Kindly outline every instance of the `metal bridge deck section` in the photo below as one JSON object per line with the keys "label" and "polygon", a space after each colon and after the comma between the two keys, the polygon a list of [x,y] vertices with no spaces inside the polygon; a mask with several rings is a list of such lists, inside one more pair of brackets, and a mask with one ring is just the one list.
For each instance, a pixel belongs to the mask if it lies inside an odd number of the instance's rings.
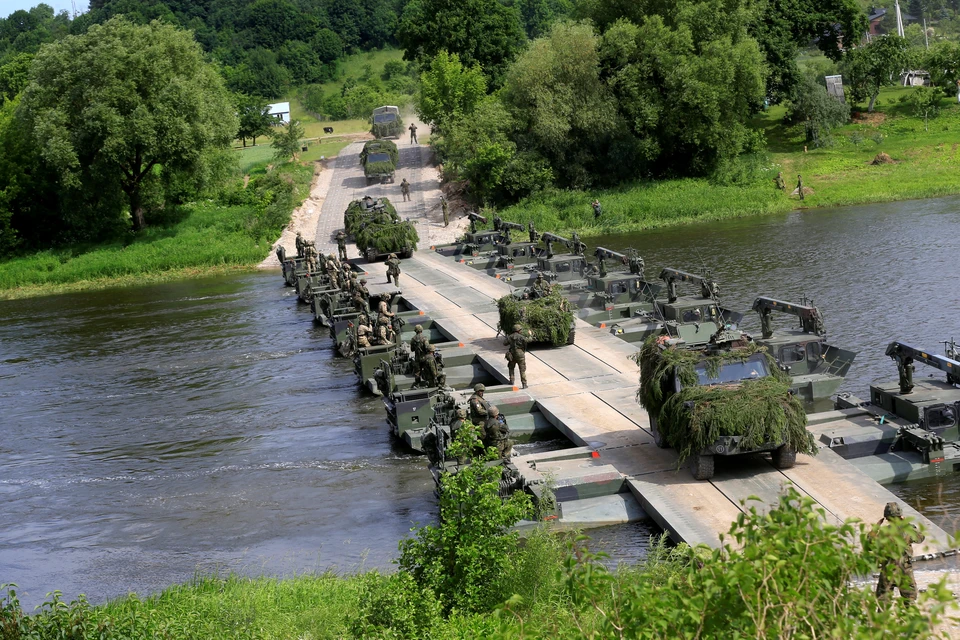
{"label": "metal bridge deck section", "polygon": [[[799,456],[795,468],[776,470],[769,461],[756,455],[740,458],[735,465],[722,465],[711,481],[695,481],[685,466],[680,466],[675,451],[658,448],[653,441],[646,412],[637,404],[638,368],[629,357],[638,348],[578,319],[574,345],[531,351],[526,356],[530,396],[535,398],[540,412],[575,444],[598,450],[601,461],[624,475],[628,489],[643,510],[676,541],[716,547],[739,514],[753,507],[762,512],[775,505],[788,482],[817,503],[829,521],[837,523],[853,517],[868,522],[878,521],[887,502],[900,502],[904,514],[926,527],[927,540],[915,550],[918,554],[939,554],[951,549],[946,533],[833,451],[825,448],[815,457]],[[472,268],[424,250],[402,263],[401,289],[406,300],[442,323],[458,340],[476,350],[487,365],[502,380],[509,379],[501,337],[497,337],[497,299],[511,291],[511,286]],[[373,264],[371,282],[381,282]]]}

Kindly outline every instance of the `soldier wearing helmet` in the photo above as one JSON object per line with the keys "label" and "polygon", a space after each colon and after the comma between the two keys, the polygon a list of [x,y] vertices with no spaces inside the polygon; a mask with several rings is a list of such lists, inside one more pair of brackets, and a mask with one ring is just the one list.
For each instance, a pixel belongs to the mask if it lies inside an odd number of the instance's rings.
{"label": "soldier wearing helmet", "polygon": [[485,421],[489,411],[490,405],[484,398],[485,386],[478,383],[474,388],[474,393],[468,400],[470,419],[475,425],[482,426]]}
{"label": "soldier wearing helmet", "polygon": [[435,387],[440,386],[440,373],[438,363],[435,354],[435,346],[431,344],[427,343],[425,348],[426,350],[420,362],[420,376],[424,385],[428,387]]}
{"label": "soldier wearing helmet", "polygon": [[304,240],[300,231],[298,231],[296,235],[295,245],[296,247],[298,257],[301,258],[305,257],[304,254]]}
{"label": "soldier wearing helmet", "polygon": [[485,447],[492,447],[496,449],[500,457],[508,460],[512,452],[512,443],[509,438],[510,432],[505,417],[500,414],[498,407],[492,404],[489,408],[489,412],[483,426],[483,443]]}
{"label": "soldier wearing helmet", "polygon": [[511,385],[515,384],[515,369],[519,366],[522,387],[527,389],[525,354],[528,342],[532,335],[532,331],[527,330],[527,335],[522,334],[522,326],[518,323],[513,326],[513,332],[504,339],[504,343],[507,347],[507,352],[505,356],[508,364],[509,374],[509,380]]}
{"label": "soldier wearing helmet", "polygon": [[395,253],[390,253],[388,259],[386,260],[387,270],[387,280],[388,284],[391,283],[391,279],[396,286],[399,286],[400,266],[400,262]]}
{"label": "soldier wearing helmet", "polygon": [[897,502],[890,502],[885,505],[884,516],[870,533],[869,537],[873,540],[882,539],[887,545],[894,544],[900,549],[896,551],[888,548],[888,557],[881,562],[880,574],[876,590],[877,599],[888,602],[892,596],[894,588],[898,588],[902,598],[909,603],[915,602],[917,598],[917,588],[912,564],[913,544],[922,542],[925,538],[916,525],[903,519],[901,507]]}
{"label": "soldier wearing helmet", "polygon": [[467,409],[463,406],[457,406],[455,410],[455,415],[453,420],[450,425],[451,438],[456,438],[457,434],[462,426],[467,417]]}

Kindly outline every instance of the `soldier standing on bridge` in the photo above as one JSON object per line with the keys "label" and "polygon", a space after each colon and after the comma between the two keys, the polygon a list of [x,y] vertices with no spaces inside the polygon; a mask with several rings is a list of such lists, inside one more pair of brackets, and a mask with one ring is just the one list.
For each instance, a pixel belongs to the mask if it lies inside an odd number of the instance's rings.
{"label": "soldier standing on bridge", "polygon": [[346,235],[343,229],[342,229],[337,232],[335,238],[337,243],[338,249],[339,258],[342,262],[347,260],[346,245]]}
{"label": "soldier standing on bridge", "polygon": [[417,135],[417,127],[415,123],[411,123],[409,127],[410,135],[410,144],[418,144]]}
{"label": "soldier standing on bridge", "polygon": [[528,330],[526,337],[522,333],[522,325],[518,324],[513,325],[513,332],[504,339],[504,343],[508,348],[506,355],[506,359],[508,363],[509,375],[509,381],[511,385],[515,384],[515,369],[519,366],[522,388],[527,388],[525,353],[529,339],[532,335],[532,331]]}
{"label": "soldier standing on bridge", "polygon": [[387,270],[387,280],[388,284],[391,283],[391,279],[396,286],[399,286],[400,266],[400,262],[395,253],[390,253],[388,259],[386,260]]}
{"label": "soldier standing on bridge", "polygon": [[449,218],[448,203],[445,196],[441,195],[441,204],[444,227],[447,227],[449,224]]}
{"label": "soldier standing on bridge", "polygon": [[402,195],[403,201],[410,201],[410,185],[408,181],[404,178],[400,184]]}
{"label": "soldier standing on bridge", "polygon": [[903,519],[900,504],[891,501],[884,507],[884,516],[869,535],[872,540],[879,539],[881,529],[889,533],[888,539],[902,538],[904,545],[901,553],[896,557],[886,559],[881,563],[879,580],[876,589],[877,598],[883,602],[889,601],[895,587],[899,589],[901,597],[909,604],[917,600],[917,588],[912,564],[913,544],[922,542],[925,538],[915,525]]}
{"label": "soldier standing on bridge", "polygon": [[361,278],[354,291],[353,300],[354,308],[358,313],[363,312],[369,314],[370,309],[369,304],[369,291],[366,285],[366,278]]}

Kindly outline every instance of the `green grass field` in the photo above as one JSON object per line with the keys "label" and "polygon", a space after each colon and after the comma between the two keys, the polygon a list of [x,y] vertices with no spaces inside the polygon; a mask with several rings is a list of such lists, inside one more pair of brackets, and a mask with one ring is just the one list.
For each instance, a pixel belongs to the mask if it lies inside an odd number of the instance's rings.
{"label": "green grass field", "polygon": [[[804,150],[805,141],[801,128],[783,125],[784,107],[773,107],[754,118],[752,125],[763,131],[768,143],[769,160],[749,183],[741,185],[716,185],[705,179],[685,179],[635,183],[608,190],[546,192],[501,211],[502,218],[522,222],[533,220],[541,230],[576,231],[585,236],[647,229],[691,222],[776,213],[802,207],[815,208],[942,196],[960,193],[960,107],[953,98],[943,97],[940,116],[930,120],[926,131],[923,120],[911,114],[899,99],[914,89],[896,87],[883,89],[877,101],[876,114],[865,114],[833,132],[832,145]],[[797,196],[784,195],[775,189],[773,181],[778,171],[783,171],[789,194],[795,187],[800,173],[805,186],[815,191],[800,202]],[[590,203],[598,197],[603,205],[603,220],[595,223]],[[871,161],[882,151],[894,159],[894,164],[871,165]]]}

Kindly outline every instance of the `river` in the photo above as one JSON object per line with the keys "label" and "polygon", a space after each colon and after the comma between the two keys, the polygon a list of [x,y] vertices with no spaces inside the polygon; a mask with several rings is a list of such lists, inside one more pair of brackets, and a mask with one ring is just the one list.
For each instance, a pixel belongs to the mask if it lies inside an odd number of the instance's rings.
{"label": "river", "polygon": [[[389,439],[380,400],[359,394],[351,363],[333,357],[326,331],[313,326],[309,314],[275,272],[196,280],[161,285],[0,302],[0,583],[17,582],[23,603],[30,609],[56,588],[69,598],[84,592],[94,603],[132,591],[147,595],[201,572],[283,575],[331,568],[346,572],[365,567],[390,567],[399,541],[415,523],[431,522],[437,509],[423,459],[406,453]],[[861,352],[844,389],[864,395],[869,382],[896,377],[882,349],[894,337],[935,349],[939,341],[960,335],[960,314],[953,258],[960,248],[960,199],[952,198],[830,210],[712,223],[590,241],[614,249],[639,248],[653,277],[663,265],[696,271],[705,264],[720,282],[725,306],[744,311],[759,293],[792,300],[806,294],[824,311],[831,342]],[[950,480],[894,488],[936,520],[947,523],[960,514],[960,483]],[[651,530],[643,524],[595,531],[596,544],[622,560],[640,557]]]}

